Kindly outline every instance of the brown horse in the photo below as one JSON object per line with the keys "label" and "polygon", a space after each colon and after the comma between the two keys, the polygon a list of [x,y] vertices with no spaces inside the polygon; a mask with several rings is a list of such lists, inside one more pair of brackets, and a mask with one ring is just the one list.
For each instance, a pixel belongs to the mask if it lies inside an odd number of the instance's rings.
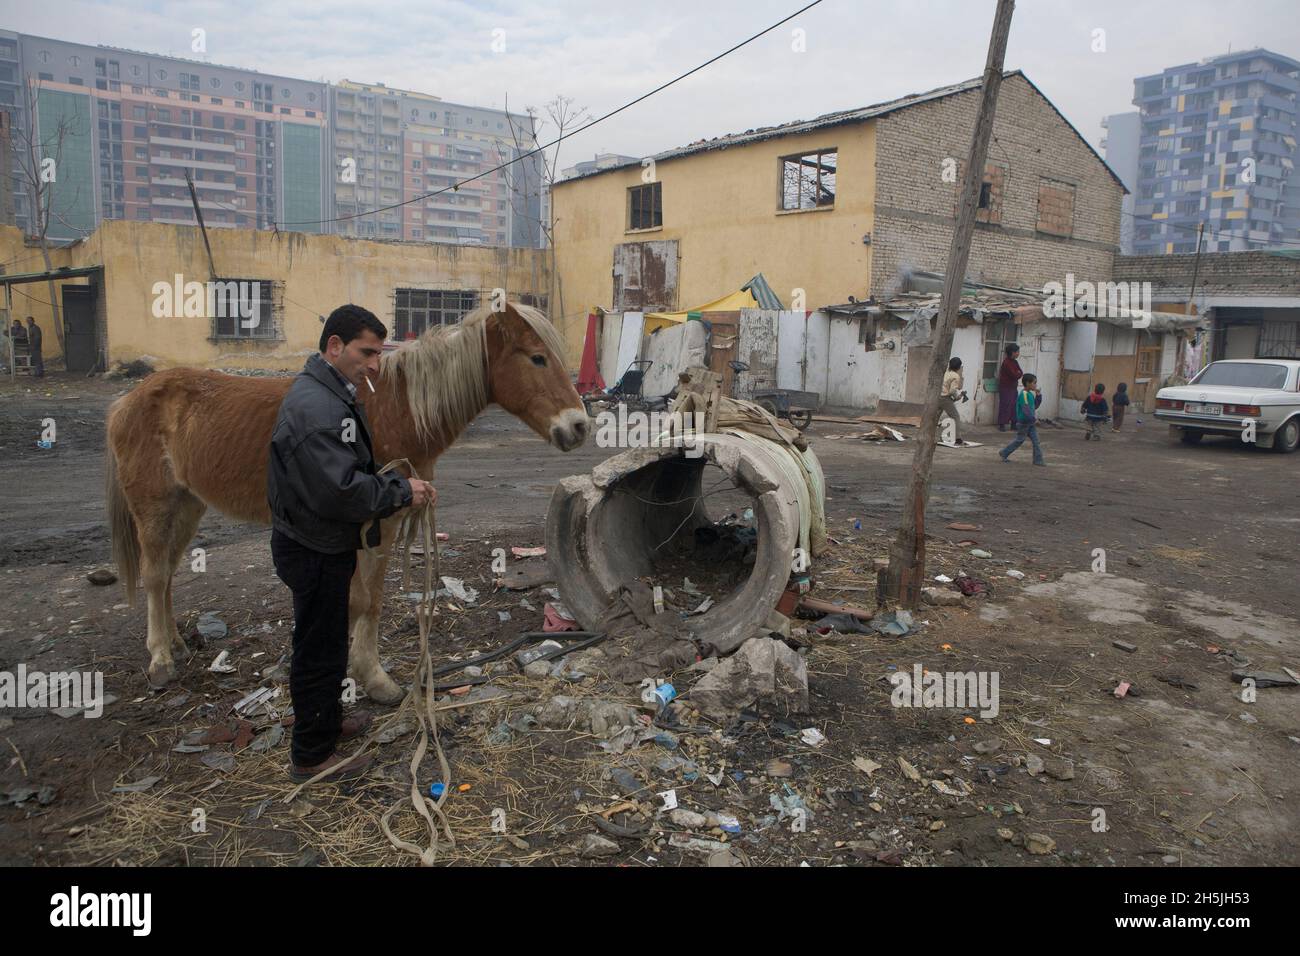
{"label": "brown horse", "polygon": [[[172,646],[188,651],[175,626],[171,580],[206,509],[210,506],[235,519],[270,524],[266,477],[269,445],[278,409],[293,379],[256,379],[179,367],[153,374],[110,408],[107,421],[107,500],[115,560],[132,604],[138,580],[143,580],[148,602],[147,645],[150,653],[149,680],[154,687],[163,687],[176,675]],[[376,462],[407,458],[422,477],[432,480],[434,462],[488,404],[497,403],[563,452],[579,447],[586,439],[589,419],[566,371],[562,339],[540,311],[511,302],[501,314],[481,307],[456,325],[435,328],[384,356],[374,393],[359,394],[370,420]],[[403,693],[378,663],[378,627],[388,550],[403,511],[382,522],[382,545],[373,552],[360,551],[349,599],[350,640],[349,671],[374,699],[392,703]]]}

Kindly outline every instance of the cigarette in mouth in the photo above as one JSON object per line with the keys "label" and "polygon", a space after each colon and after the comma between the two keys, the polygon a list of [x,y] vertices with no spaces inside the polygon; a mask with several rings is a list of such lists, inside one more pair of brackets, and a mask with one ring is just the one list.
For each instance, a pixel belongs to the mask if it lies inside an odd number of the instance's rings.
{"label": "cigarette in mouth", "polygon": [[367,376],[363,375],[368,386],[371,392],[375,394],[375,390],[373,384]]}

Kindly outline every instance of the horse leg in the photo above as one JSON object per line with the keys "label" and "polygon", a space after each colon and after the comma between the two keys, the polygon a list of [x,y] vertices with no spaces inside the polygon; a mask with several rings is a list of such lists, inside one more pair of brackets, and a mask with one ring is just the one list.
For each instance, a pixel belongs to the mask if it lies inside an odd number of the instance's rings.
{"label": "horse leg", "polygon": [[199,499],[175,485],[165,501],[150,509],[148,517],[137,520],[141,555],[141,577],[147,597],[147,644],[150,654],[148,675],[151,686],[161,690],[177,676],[172,650],[175,645],[185,646],[178,632],[172,615],[171,580],[185,546],[192,537],[205,507]]}
{"label": "horse leg", "polygon": [[[175,511],[170,538],[170,563],[171,571],[168,576],[165,595],[166,607],[165,615],[168,621],[175,622],[176,618],[173,606],[173,587],[175,571],[183,560],[188,546],[191,542],[207,506],[198,498],[190,495],[183,505]],[[191,653],[190,648],[178,630],[173,629],[175,634],[173,648],[188,658]]]}
{"label": "horse leg", "polygon": [[395,704],[403,698],[405,692],[384,670],[380,663],[378,652],[378,634],[383,592],[391,542],[400,518],[391,518],[381,522],[381,545],[371,552],[359,550],[357,565],[350,587],[349,604],[350,632],[349,675],[361,683],[369,697],[383,704]]}

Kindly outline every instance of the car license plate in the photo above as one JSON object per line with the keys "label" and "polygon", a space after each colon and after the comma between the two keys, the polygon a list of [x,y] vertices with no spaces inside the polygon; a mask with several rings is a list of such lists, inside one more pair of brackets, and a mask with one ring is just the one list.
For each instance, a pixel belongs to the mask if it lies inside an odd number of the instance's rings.
{"label": "car license plate", "polygon": [[1222,414],[1222,405],[1218,404],[1192,403],[1186,403],[1185,408],[1185,412],[1192,413],[1218,416]]}

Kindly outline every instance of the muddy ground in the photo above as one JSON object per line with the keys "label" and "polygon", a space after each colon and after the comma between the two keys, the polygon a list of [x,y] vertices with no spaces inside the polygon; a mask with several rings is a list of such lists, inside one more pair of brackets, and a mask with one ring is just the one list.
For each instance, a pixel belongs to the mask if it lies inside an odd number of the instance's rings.
{"label": "muddy ground", "polygon": [[[636,688],[522,676],[507,660],[488,666],[489,690],[445,697],[441,735],[456,790],[444,805],[456,843],[440,847],[439,861],[467,864],[703,865],[710,856],[755,865],[1293,865],[1299,861],[1300,689],[1260,688],[1256,702],[1242,703],[1233,667],[1300,668],[1297,530],[1300,525],[1300,460],[1223,441],[1184,448],[1148,420],[1094,445],[1077,428],[1043,429],[1048,468],[1031,467],[1027,448],[1003,465],[994,428],[968,431],[983,447],[938,450],[929,513],[929,574],[968,572],[993,584],[991,596],[918,613],[919,626],[902,638],[803,629],[811,693],[809,714],[751,713],[717,724],[680,705],[671,733],[615,756],[585,729],[538,727],[532,719],[556,694],[640,704]],[[286,805],[288,746],[269,714],[253,718],[244,739],[180,753],[172,749],[196,731],[228,723],[231,705],[253,688],[276,685],[291,626],[290,596],[271,571],[267,531],[207,515],[195,544],[207,549],[207,572],[176,575],[176,613],[195,653],[174,686],[155,695],[145,681],[144,602],[127,608],[120,586],[93,586],[86,573],[111,565],[102,514],[103,420],[108,403],[130,385],[53,373],[40,389],[0,387],[1,582],[0,669],[99,670],[113,701],[98,720],[21,707],[0,711],[0,864],[325,864],[410,862],[381,835],[378,818],[409,789],[412,736],[394,710],[362,700],[393,739],[376,747],[378,769],[362,784],[317,786]],[[544,590],[492,591],[491,550],[541,544],[547,502],[558,478],[586,471],[612,452],[589,446],[564,456],[497,409],[478,420],[438,466],[438,528],[449,535],[440,571],[480,590],[473,606],[442,604],[432,644],[435,666],[485,652],[541,625]],[[856,428],[819,422],[809,432],[828,479],[828,524],[837,543],[814,568],[817,597],[874,607],[872,559],[886,555],[914,445],[833,439]],[[919,664],[932,671],[997,671],[1000,710],[892,707],[889,674]],[[612,835],[601,814],[625,801],[624,769],[651,793],[674,788],[681,808],[734,815],[740,832],[684,827],[649,811],[659,799],[645,794],[613,821],[632,835]],[[399,681],[409,678],[415,661],[415,620],[393,569],[380,653]],[[228,625],[226,637],[202,640],[194,626],[205,610]],[[35,447],[43,418],[54,417],[59,439],[49,451]],[[397,833],[420,841],[418,822],[408,811],[395,819]],[[224,675],[206,669],[222,649],[237,669]],[[685,670],[668,676],[683,694],[700,675]],[[437,776],[432,756],[416,772],[423,788]],[[816,749],[800,739],[813,726],[829,741]],[[1107,574],[1093,573],[1094,549],[1106,549]],[[709,503],[714,518],[736,508],[726,497]],[[141,793],[112,791],[156,777]],[[1111,692],[1122,679],[1134,687],[1123,700]]]}

